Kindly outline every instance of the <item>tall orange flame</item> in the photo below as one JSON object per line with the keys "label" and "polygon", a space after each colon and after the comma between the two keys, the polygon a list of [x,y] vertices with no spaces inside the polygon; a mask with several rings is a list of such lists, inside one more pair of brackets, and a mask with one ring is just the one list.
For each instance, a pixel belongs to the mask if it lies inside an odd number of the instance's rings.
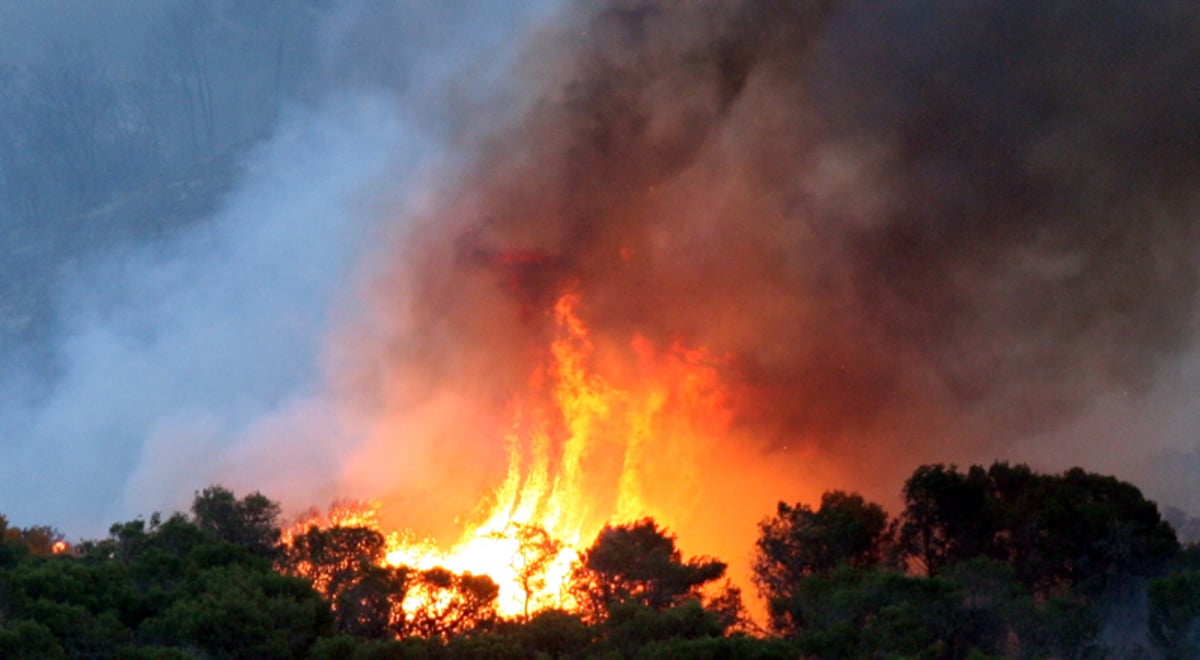
{"label": "tall orange flame", "polygon": [[[699,484],[698,465],[708,446],[725,432],[731,417],[718,375],[723,362],[706,351],[674,345],[662,350],[640,335],[633,336],[623,345],[599,350],[579,314],[580,296],[571,292],[560,297],[553,310],[557,329],[544,365],[537,366],[529,378],[529,396],[511,403],[511,427],[503,434],[509,463],[503,481],[480,506],[481,512],[448,551],[400,533],[388,534],[387,562],[424,570],[435,566],[489,576],[500,586],[498,608],[502,615],[515,616],[550,607],[572,608],[566,587],[572,565],[605,524],[618,524],[650,516],[668,527],[694,507]],[[376,527],[370,508],[357,507],[362,513],[347,518]]]}

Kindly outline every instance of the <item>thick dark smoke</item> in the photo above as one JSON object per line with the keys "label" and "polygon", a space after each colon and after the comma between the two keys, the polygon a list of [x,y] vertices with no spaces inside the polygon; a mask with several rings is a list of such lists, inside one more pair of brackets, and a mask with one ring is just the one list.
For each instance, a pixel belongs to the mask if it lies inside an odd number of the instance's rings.
{"label": "thick dark smoke", "polygon": [[[744,1],[470,2],[166,3],[149,12],[143,3],[56,0],[47,6],[7,2],[0,46],[4,202],[30,217],[0,226],[6,250],[0,280],[0,442],[0,510],[19,524],[57,523],[70,533],[100,531],[116,518],[182,504],[211,480],[309,506],[335,495],[403,494],[410,508],[464,513],[497,481],[505,403],[524,390],[552,332],[549,309],[563,289],[577,290],[600,352],[617,353],[638,332],[660,346],[677,341],[728,357],[737,438],[781,468],[887,501],[918,461],[1030,460],[1051,470],[1078,463],[1150,485],[1195,512],[1200,355],[1194,341],[1200,212],[1200,9],[1193,1]],[[180,183],[212,188],[217,155],[231,181],[190,219],[129,216],[130,238],[108,242],[137,192]],[[91,102],[104,130],[89,132],[111,161],[92,163],[87,191],[70,177],[78,143],[61,118]],[[192,79],[180,65],[199,53],[210,68],[213,102],[207,113],[185,102]],[[747,538],[762,511],[728,496]],[[66,94],[90,79],[118,95]],[[172,173],[143,156],[153,138]],[[45,292],[28,295],[32,269],[43,273]],[[37,339],[37,350],[23,350],[6,336]],[[155,239],[151,224],[179,225]],[[199,6],[209,22],[184,20]]]}
{"label": "thick dark smoke", "polygon": [[992,460],[1020,439],[1054,430],[1113,392],[1135,396],[1148,392],[1161,366],[1177,360],[1194,337],[1200,218],[1200,12],[1194,2],[620,2],[585,4],[567,23],[540,35],[523,62],[519,113],[502,128],[471,143],[479,157],[418,233],[393,275],[408,292],[405,331],[386,345],[392,359],[371,359],[375,391],[395,376],[373,365],[423,365],[428,382],[469,375],[497,391],[518,386],[528,374],[529,348],[543,342],[551,301],[567,287],[582,293],[585,316],[599,335],[620,343],[636,331],[657,340],[702,344],[731,358],[741,428],[771,451],[801,445],[823,447],[849,466],[869,456],[893,477],[908,472],[918,460]]}

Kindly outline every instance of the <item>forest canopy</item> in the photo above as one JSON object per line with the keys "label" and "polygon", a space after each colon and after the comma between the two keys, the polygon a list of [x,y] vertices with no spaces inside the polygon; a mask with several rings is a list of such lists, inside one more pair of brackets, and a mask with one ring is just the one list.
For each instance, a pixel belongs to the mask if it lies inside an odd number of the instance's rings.
{"label": "forest canopy", "polygon": [[278,505],[258,491],[241,497],[218,485],[196,493],[190,512],[115,523],[106,538],[69,545],[52,527],[13,528],[0,516],[0,655],[7,657],[228,657],[232,658],[685,657],[1093,657],[1156,652],[1167,658],[1194,657],[1200,650],[1200,547],[1180,544],[1173,529],[1133,484],[1078,469],[1043,475],[1023,465],[995,464],[989,467],[933,464],[918,467],[903,486],[903,510],[895,517],[855,493],[827,491],[816,506],[783,502],[761,521],[754,551],[754,585],[768,606],[765,628],[747,616],[740,589],[724,580],[726,564],[715,557],[685,557],[672,533],[650,518],[606,526],[580,555],[568,579],[571,607],[546,607],[530,602],[523,613],[505,618],[496,609],[497,587],[489,576],[388,564],[383,534],[371,527],[334,525],[287,532]]}

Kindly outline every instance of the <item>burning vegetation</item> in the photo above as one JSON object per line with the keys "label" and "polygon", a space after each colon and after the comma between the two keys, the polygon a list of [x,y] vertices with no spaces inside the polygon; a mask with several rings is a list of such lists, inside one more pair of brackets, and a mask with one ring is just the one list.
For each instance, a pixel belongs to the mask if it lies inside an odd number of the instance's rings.
{"label": "burning vegetation", "polygon": [[[948,9],[824,2],[615,2],[568,11],[531,42],[515,76],[516,110],[501,117],[465,116],[492,129],[463,138],[469,158],[406,224],[372,273],[370,315],[348,325],[338,349],[342,396],[364,432],[341,478],[349,490],[382,503],[370,527],[385,532],[380,565],[490,577],[502,616],[584,607],[567,586],[599,530],[651,517],[706,555],[731,557],[731,576],[748,585],[756,571],[744,555],[778,492],[815,501],[829,485],[850,484],[875,499],[896,502],[891,487],[913,462],[1000,456],[1016,439],[1054,430],[1105,392],[1143,393],[1163,362],[1191,345],[1196,287],[1198,153],[1179,121],[1200,115],[1194,94],[1165,106],[1139,95],[1180,81],[1197,51],[1177,24],[1196,25],[1196,16],[1174,3],[1157,12],[1109,6],[1100,21],[1081,3],[969,3]],[[1171,52],[1153,72],[1139,68],[1151,53]],[[1140,99],[1082,92],[1114,86]],[[420,590],[426,605],[446,597]]]}
{"label": "burning vegetation", "polygon": [[[76,639],[72,630],[0,627],[0,646],[17,633],[76,654],[147,645],[226,655],[349,657],[372,652],[453,657],[725,656],[858,657],[1084,656],[1111,642],[1122,653],[1144,640],[1172,658],[1197,653],[1198,562],[1134,485],[1077,468],[1053,475],[1006,463],[954,467],[1003,456],[1016,440],[1059,428],[1105,393],[1145,394],[1160,366],[1192,348],[1200,270],[1200,100],[1194,84],[1200,17],[1188,2],[857,3],[820,1],[664,2],[616,0],[566,9],[532,37],[513,75],[511,109],[461,107],[463,157],[419,210],[405,217],[368,272],[366,314],[345,322],[332,341],[332,387],[354,432],[335,479],[351,499],[277,529],[278,506],[258,493],[241,500],[219,487],[198,494],[192,515],[126,523],[63,554],[8,534],[3,566],[70,571],[112,570],[129,598],[103,603],[60,598],[112,635]],[[30,621],[57,592],[18,574],[12,610]],[[765,603],[748,617],[738,585],[754,585]],[[271,634],[237,625],[227,610],[261,623]],[[1137,607],[1136,624],[1112,623]]]}
{"label": "burning vegetation", "polygon": [[[568,579],[584,545],[606,525],[630,523],[649,516],[668,523],[692,513],[699,484],[699,462],[730,424],[727,397],[718,378],[724,362],[703,350],[674,345],[659,350],[645,337],[634,334],[625,345],[596,347],[580,314],[580,295],[569,291],[557,299],[552,311],[556,332],[541,360],[528,376],[528,397],[508,404],[511,417],[504,439],[507,449],[507,469],[501,484],[485,497],[463,526],[461,537],[446,550],[409,532],[388,532],[382,554],[385,564],[425,570],[440,568],[490,577],[498,586],[498,611],[507,617],[550,608],[575,609],[580,605],[568,591]],[[327,516],[305,515],[284,538],[289,545],[312,528],[362,527],[379,530],[379,503],[335,502]]]}
{"label": "burning vegetation", "polygon": [[[1195,633],[1200,607],[1200,564],[1196,546],[1182,547],[1154,504],[1130,483],[1076,469],[1050,476],[1022,466],[998,463],[961,470],[942,464],[920,466],[904,484],[902,512],[894,518],[856,493],[828,491],[817,505],[780,503],[759,523],[753,550],[754,584],[768,606],[762,628],[747,619],[739,589],[722,582],[727,564],[713,557],[685,557],[672,534],[650,518],[603,526],[560,574],[565,547],[540,528],[525,525],[465,547],[484,555],[498,577],[438,565],[439,560],[475,567],[470,551],[423,555],[379,531],[371,509],[347,503],[284,531],[277,526],[279,506],[257,492],[239,499],[221,486],[197,493],[190,513],[115,524],[106,539],[82,542],[63,554],[45,540],[56,535],[47,528],[13,529],[0,517],[0,583],[5,587],[5,618],[0,621],[0,650],[8,657],[193,652],[226,657],[513,657],[677,657],[850,658],[900,655],[937,657],[1074,657],[1097,654],[1144,655],[1151,646],[1168,657],[1193,657],[1200,645]],[[523,597],[505,602],[505,578]]]}
{"label": "burning vegetation", "polygon": [[[383,529],[414,529],[454,554],[531,524],[575,548],[604,524],[654,516],[703,553],[731,557],[735,578],[746,584],[750,571],[742,553],[774,491],[815,501],[827,487],[851,488],[890,504],[909,464],[925,461],[988,462],[1035,436],[1057,432],[1108,394],[1129,400],[1147,392],[1158,371],[1192,344],[1197,283],[1199,146],[1188,127],[1200,113],[1200,99],[1182,91],[1197,53],[1187,29],[1197,17],[1178,3],[1096,8],[1079,3],[968,3],[946,8],[825,2],[616,2],[567,10],[531,39],[513,77],[511,113],[463,114],[464,125],[489,128],[463,136],[464,159],[400,225],[370,274],[366,315],[348,322],[334,341],[337,391],[358,432],[337,478],[347,494],[380,501]],[[1088,457],[1109,470],[1140,470],[1140,449],[1114,438]],[[517,589],[501,585],[506,607],[518,608]],[[700,512],[718,512],[725,525],[703,520]]]}
{"label": "burning vegetation", "polygon": [[[1055,430],[1105,392],[1141,393],[1162,363],[1190,345],[1196,287],[1198,148],[1179,120],[1200,116],[1199,100],[1185,94],[1169,105],[1082,90],[1164,91],[1195,61],[1195,47],[1173,24],[1196,25],[1195,15],[1170,2],[1158,9],[1106,7],[1102,21],[1080,3],[969,3],[949,9],[808,2],[613,3],[568,11],[530,43],[513,82],[517,109],[501,118],[465,116],[493,129],[463,139],[469,158],[404,226],[372,274],[368,316],[349,324],[336,348],[344,402],[364,430],[340,477],[348,492],[381,502],[379,530],[412,529],[420,544],[392,534],[385,549],[392,563],[489,575],[498,584],[501,613],[574,606],[564,591],[570,564],[603,526],[653,517],[705,555],[730,557],[733,579],[749,585],[752,571],[745,554],[760,514],[783,492],[814,502],[828,487],[848,487],[895,504],[894,485],[913,462],[991,460],[1023,437]],[[1152,73],[1140,68],[1150,52],[1171,52]],[[521,576],[532,561],[546,569],[535,585]]]}

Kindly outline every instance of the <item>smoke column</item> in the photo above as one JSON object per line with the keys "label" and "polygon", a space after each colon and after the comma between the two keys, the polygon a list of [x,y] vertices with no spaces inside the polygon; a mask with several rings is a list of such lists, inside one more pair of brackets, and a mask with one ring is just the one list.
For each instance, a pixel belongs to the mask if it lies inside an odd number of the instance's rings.
{"label": "smoke column", "polygon": [[[1190,3],[976,2],[847,2],[585,3],[529,43],[512,84],[521,112],[495,130],[467,136],[468,171],[419,217],[376,280],[376,314],[355,329],[343,365],[347,391],[373,415],[395,421],[368,456],[412,462],[394,482],[415,509],[486,478],[471,471],[494,451],[479,439],[494,419],[473,427],[460,421],[464,405],[488,411],[526,379],[532,347],[545,344],[549,305],[566,286],[580,291],[593,331],[618,343],[635,331],[663,344],[678,340],[730,356],[737,415],[731,444],[762,459],[749,469],[788,464],[776,500],[828,486],[856,489],[892,505],[903,477],[922,461],[1032,460],[1043,470],[1078,464],[1152,482],[1149,492],[1188,492],[1177,484],[1156,489],[1148,455],[1194,444],[1194,418],[1165,401],[1180,398],[1170,383],[1195,383],[1186,355],[1194,337],[1200,169],[1198,12]],[[354,479],[385,488],[390,476],[364,465]]]}
{"label": "smoke column", "polygon": [[[20,524],[48,522],[89,534],[124,516],[186,505],[192,491],[214,481],[261,490],[294,508],[342,496],[382,497],[399,525],[423,518],[448,526],[496,482],[505,458],[496,432],[553,330],[548,311],[564,288],[577,291],[598,344],[619,345],[638,333],[661,347],[678,341],[725,357],[734,421],[712,454],[697,507],[712,525],[729,528],[727,546],[682,547],[744,561],[757,522],[777,499],[815,499],[825,487],[847,488],[892,505],[904,476],[922,461],[1032,460],[1042,470],[1072,466],[1113,471],[1195,510],[1196,418],[1191,410],[1200,379],[1194,348],[1200,177],[1199,14],[1193,3],[982,2],[610,2],[511,11],[507,3],[417,9],[401,40],[371,2],[350,3],[327,28],[329,70],[352,81],[289,119],[244,165],[245,175],[212,223],[179,243],[99,260],[62,304],[73,323],[60,350],[66,367],[49,394],[26,405],[15,393],[1,422],[7,458],[0,474],[0,508]],[[381,60],[368,43],[393,43],[404,74],[354,65]]]}

